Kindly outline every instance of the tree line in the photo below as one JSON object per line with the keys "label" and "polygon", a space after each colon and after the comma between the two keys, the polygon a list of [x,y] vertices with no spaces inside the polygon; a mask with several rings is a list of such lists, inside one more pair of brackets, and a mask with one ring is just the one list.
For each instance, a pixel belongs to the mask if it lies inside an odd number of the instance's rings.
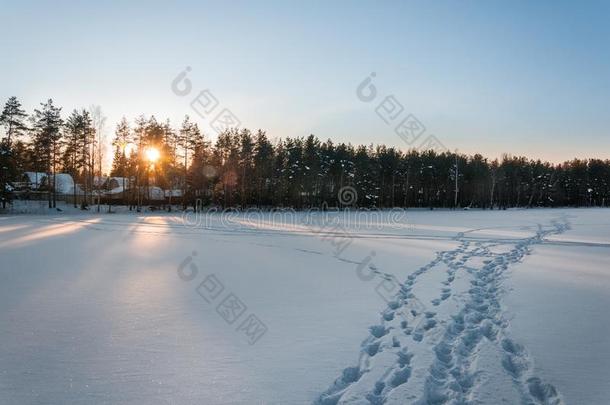
{"label": "tree line", "polygon": [[43,103],[28,116],[16,97],[10,97],[5,104],[0,117],[0,124],[4,129],[4,134],[0,141],[0,190],[3,207],[12,199],[15,189],[14,184],[22,181],[24,172],[30,171],[46,173],[49,208],[56,207],[57,194],[55,184],[57,173],[69,173],[79,184],[89,200],[93,192],[95,176],[101,176],[101,165],[103,157],[103,128],[105,120],[99,107],[93,106],[88,110],[74,110],[66,119],[62,118],[62,109],[54,104],[52,98]]}
{"label": "tree line", "polygon": [[[186,205],[202,204],[226,207],[340,207],[345,205],[338,193],[343,187],[351,187],[356,198],[349,205],[370,208],[409,207],[461,207],[484,208],[579,206],[606,206],[610,192],[610,160],[578,159],[556,164],[519,156],[503,155],[501,159],[489,159],[479,154],[470,155],[430,150],[403,150],[383,145],[356,145],[321,140],[313,136],[271,140],[263,130],[227,128],[212,142],[187,115],[177,129],[167,121],[141,116],[130,123],[124,118],[117,124],[112,142],[114,155],[110,175],[126,179],[123,202],[135,206],[147,201],[142,187],[157,186],[164,190],[175,190],[167,194],[170,203]],[[89,196],[97,188],[95,178],[101,176],[102,144],[99,133],[104,118],[87,110],[75,110],[63,120],[60,110],[50,99],[28,116],[14,96],[6,102],[0,118],[4,133],[1,144],[3,202],[11,198],[12,183],[25,171],[40,171],[50,174],[69,173]],[[147,161],[146,150],[158,150],[159,160]],[[49,192],[49,204],[53,207],[55,193]]]}

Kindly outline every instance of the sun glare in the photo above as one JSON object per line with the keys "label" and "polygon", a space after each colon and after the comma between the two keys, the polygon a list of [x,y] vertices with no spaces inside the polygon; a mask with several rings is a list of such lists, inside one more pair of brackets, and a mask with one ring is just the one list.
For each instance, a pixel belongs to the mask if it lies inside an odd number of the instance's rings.
{"label": "sun glare", "polygon": [[152,163],[156,162],[159,158],[160,157],[160,153],[158,149],[154,148],[148,148],[146,151],[146,158]]}

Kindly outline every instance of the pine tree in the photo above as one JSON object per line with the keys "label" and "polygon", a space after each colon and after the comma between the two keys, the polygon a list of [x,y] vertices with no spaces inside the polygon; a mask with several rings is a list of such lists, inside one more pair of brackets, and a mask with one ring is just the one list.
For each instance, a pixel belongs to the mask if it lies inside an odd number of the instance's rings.
{"label": "pine tree", "polygon": [[177,137],[178,148],[180,149],[183,161],[182,165],[183,175],[182,183],[183,203],[183,208],[186,209],[187,205],[187,200],[192,197],[191,188],[188,184],[192,184],[192,179],[189,179],[188,173],[189,163],[196,148],[201,139],[201,133],[197,124],[192,122],[187,114],[183,121]]}
{"label": "pine tree", "polygon": [[254,144],[251,133],[248,129],[242,129],[239,135],[239,156],[238,169],[239,177],[238,181],[240,192],[241,205],[244,207],[252,203],[252,182],[251,182],[254,160],[253,162]]}
{"label": "pine tree", "polygon": [[161,152],[162,158],[160,162],[160,168],[163,175],[162,182],[163,186],[170,191],[169,196],[169,210],[171,210],[173,192],[179,184],[180,176],[180,172],[177,161],[178,141],[178,134],[171,126],[169,119],[162,125],[163,133],[163,141],[161,146],[162,154]]}
{"label": "pine tree", "polygon": [[83,166],[83,160],[80,156],[82,151],[80,147],[81,139],[83,136],[83,125],[84,123],[83,116],[75,109],[65,122],[65,150],[64,155],[63,170],[71,175],[74,179],[73,200],[74,207],[76,208],[77,200],[77,190],[76,183],[79,176],[79,172]]}
{"label": "pine tree", "polygon": [[[202,202],[209,203],[208,194],[209,185],[214,181],[215,172],[209,164],[211,156],[210,144],[199,131],[198,127],[196,127],[196,135],[193,141],[193,146],[191,163],[188,170],[188,178],[190,179],[191,191],[190,200],[192,204],[199,199]],[[196,202],[194,207],[198,208]]]}
{"label": "pine tree", "polygon": [[[107,119],[103,114],[101,107],[98,105],[91,105],[89,109],[92,124],[94,137],[92,155],[92,163],[91,163],[93,179],[98,179],[92,183],[97,186],[97,209],[98,213],[100,210],[102,187],[104,183],[102,169],[102,164],[104,157],[104,146],[106,142],[105,133],[105,124]],[[108,207],[108,211],[110,211],[110,204]]]}
{"label": "pine tree", "polygon": [[125,117],[123,117],[116,127],[115,132],[115,136],[113,139],[112,143],[114,150],[114,154],[113,163],[111,171],[111,176],[126,177],[128,176],[127,150],[131,142],[131,131],[128,123]]}
{"label": "pine tree", "polygon": [[57,160],[59,152],[59,142],[61,138],[61,127],[63,123],[60,115],[61,109],[53,105],[52,99],[48,99],[47,103],[41,103],[42,109],[40,110],[36,109],[34,113],[34,143],[37,150],[40,154],[43,165],[46,169],[47,177],[48,196],[49,208],[56,208],[56,198],[55,179]]}
{"label": "pine tree", "polygon": [[24,122],[27,115],[21,107],[21,104],[16,97],[10,97],[6,103],[2,112],[0,115],[0,123],[5,129],[5,137],[2,138],[2,143],[6,145],[10,149],[13,139],[24,134],[28,129]]}
{"label": "pine tree", "polygon": [[95,140],[95,129],[93,126],[93,121],[88,110],[83,109],[80,114],[81,116],[81,130],[79,144],[80,152],[78,155],[78,163],[79,167],[82,167],[83,172],[82,176],[84,189],[84,199],[82,205],[85,209],[90,203],[92,198],[94,182],[94,162]]}
{"label": "pine tree", "polygon": [[11,189],[10,183],[17,177],[17,162],[15,159],[13,148],[13,140],[21,136],[27,129],[24,120],[27,116],[16,97],[10,97],[6,103],[0,117],[0,124],[5,128],[5,135],[0,141],[0,198],[2,202],[2,207],[6,209],[6,202],[10,199]]}
{"label": "pine tree", "polygon": [[270,205],[272,197],[270,192],[273,174],[274,154],[274,150],[273,146],[267,137],[265,132],[261,130],[258,130],[256,136],[254,148],[254,154],[253,158],[254,162],[254,173],[256,189],[256,203],[259,208],[263,205]]}
{"label": "pine tree", "polygon": [[142,115],[136,118],[133,133],[133,139],[136,146],[135,150],[129,157],[130,170],[134,175],[134,185],[130,198],[130,211],[134,206],[139,213],[142,200],[141,186],[143,174],[143,160],[144,150],[147,140],[146,134],[147,126],[147,119]]}
{"label": "pine tree", "polygon": [[320,186],[321,180],[319,176],[321,163],[319,150],[320,146],[320,140],[313,135],[309,135],[306,139],[303,146],[303,155],[304,183],[303,187],[307,199],[306,204],[310,207],[320,203],[319,199]]}
{"label": "pine tree", "polygon": [[111,176],[122,178],[122,198],[123,202],[127,202],[127,187],[132,185],[127,183],[126,178],[131,182],[131,173],[127,154],[129,146],[132,144],[131,130],[128,122],[125,117],[122,117],[115,130],[115,136],[112,143],[114,150],[114,157],[111,172]]}

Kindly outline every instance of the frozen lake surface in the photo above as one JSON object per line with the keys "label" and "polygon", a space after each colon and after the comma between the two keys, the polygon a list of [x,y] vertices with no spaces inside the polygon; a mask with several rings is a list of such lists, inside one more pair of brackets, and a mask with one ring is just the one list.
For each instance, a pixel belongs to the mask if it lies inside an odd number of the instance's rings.
{"label": "frozen lake surface", "polygon": [[597,404],[610,402],[610,268],[610,209],[535,209],[498,211],[404,211],[359,213],[191,214],[105,214],[20,215],[0,217],[0,404],[157,404],[180,403],[219,404],[338,404],[473,403]]}

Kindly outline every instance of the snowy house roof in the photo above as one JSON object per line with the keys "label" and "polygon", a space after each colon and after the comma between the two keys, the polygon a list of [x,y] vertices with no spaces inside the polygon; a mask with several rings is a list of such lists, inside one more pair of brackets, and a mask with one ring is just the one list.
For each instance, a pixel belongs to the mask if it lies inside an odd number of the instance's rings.
{"label": "snowy house roof", "polygon": [[55,190],[59,193],[66,194],[73,193],[75,184],[71,175],[66,173],[59,173],[55,175]]}
{"label": "snowy house roof", "polygon": [[46,173],[42,172],[25,172],[24,174],[27,178],[29,183],[30,183],[32,188],[36,189],[40,187],[44,179],[46,179]]}
{"label": "snowy house roof", "polygon": [[159,187],[153,186],[155,187],[149,187],[148,193],[151,200],[164,200],[164,191]]}
{"label": "snowy house roof", "polygon": [[108,177],[108,182],[109,186],[113,189],[119,187],[123,188],[123,185],[125,185],[125,188],[129,188],[130,182],[129,178],[125,177],[110,177],[109,179]]}
{"label": "snowy house roof", "polygon": [[123,183],[125,186],[128,189],[130,180],[126,177],[119,177],[115,176],[113,177],[107,176],[94,176],[94,185],[97,187],[106,187],[112,189],[119,187],[123,187]]}
{"label": "snowy house roof", "polygon": [[[74,189],[75,186],[74,181],[71,175],[66,173],[59,173],[55,175],[55,188],[58,193],[63,194],[74,194],[75,190]],[[42,172],[23,172],[32,189],[38,189],[42,186],[46,186],[48,183],[48,177],[53,178],[53,176],[47,176],[47,174]],[[83,194],[80,186],[76,185],[76,194]]]}

